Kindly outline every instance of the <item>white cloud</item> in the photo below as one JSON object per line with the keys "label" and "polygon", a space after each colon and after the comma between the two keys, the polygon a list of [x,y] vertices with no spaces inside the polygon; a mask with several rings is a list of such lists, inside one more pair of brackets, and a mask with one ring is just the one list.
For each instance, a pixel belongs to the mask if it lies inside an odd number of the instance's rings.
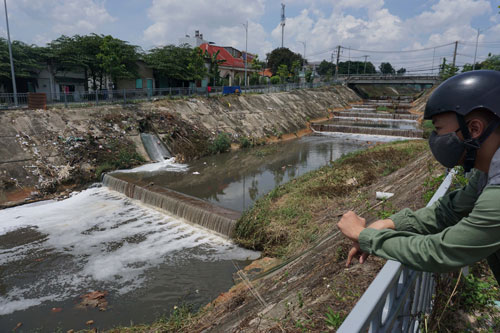
{"label": "white cloud", "polygon": [[187,2],[181,2],[177,0],[154,0],[148,14],[153,23],[144,31],[144,39],[154,45],[177,44],[179,38],[187,34],[192,35],[196,29],[204,34],[205,39],[219,43],[219,41],[213,39],[221,35],[222,32],[229,32],[232,36],[237,33],[242,34],[244,39],[244,30],[241,24],[248,20],[257,20],[264,12],[264,0],[250,1],[234,0],[236,1],[214,0],[209,2],[202,0],[195,0]]}
{"label": "white cloud", "polygon": [[15,16],[17,21],[34,23],[38,23],[50,28],[42,30],[37,34],[32,34],[33,38],[32,42],[39,43],[43,43],[57,37],[62,34],[68,35],[79,34],[85,34],[93,32],[97,32],[106,24],[116,21],[110,14],[105,7],[105,2],[97,0],[18,0],[14,1],[9,1],[9,16]]}

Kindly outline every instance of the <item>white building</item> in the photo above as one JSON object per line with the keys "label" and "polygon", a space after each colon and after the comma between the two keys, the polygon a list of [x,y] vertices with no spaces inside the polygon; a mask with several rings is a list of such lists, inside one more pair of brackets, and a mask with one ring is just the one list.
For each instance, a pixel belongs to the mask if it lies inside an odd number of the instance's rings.
{"label": "white building", "polygon": [[200,34],[199,30],[196,30],[195,33],[194,38],[189,35],[187,35],[183,38],[179,38],[179,45],[187,44],[191,47],[193,48],[198,47],[203,44],[209,42],[203,39],[203,34]]}

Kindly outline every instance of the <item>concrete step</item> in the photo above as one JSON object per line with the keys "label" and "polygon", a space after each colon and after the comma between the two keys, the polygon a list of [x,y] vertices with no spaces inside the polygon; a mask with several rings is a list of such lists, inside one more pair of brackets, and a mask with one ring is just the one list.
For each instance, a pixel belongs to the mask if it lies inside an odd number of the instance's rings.
{"label": "concrete step", "polygon": [[423,134],[423,130],[408,130],[394,129],[380,128],[368,127],[348,126],[344,125],[322,124],[311,124],[312,129],[318,132],[329,132],[352,133],[373,135],[377,135],[398,136],[403,137],[422,138]]}
{"label": "concrete step", "polygon": [[333,112],[334,117],[335,116],[347,117],[368,118],[372,118],[395,119],[417,120],[420,116],[412,114],[387,113],[367,112],[363,112],[355,111],[357,112],[345,111],[337,111]]}

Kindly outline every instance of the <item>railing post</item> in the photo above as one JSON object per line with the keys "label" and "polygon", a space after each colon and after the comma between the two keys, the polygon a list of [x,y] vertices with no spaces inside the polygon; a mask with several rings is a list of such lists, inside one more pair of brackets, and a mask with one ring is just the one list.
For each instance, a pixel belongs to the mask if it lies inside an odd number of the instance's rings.
{"label": "railing post", "polygon": [[123,94],[124,104],[128,103],[127,102],[126,97],[126,91],[127,90],[123,89]]}
{"label": "railing post", "polygon": [[98,93],[96,89],[95,91],[95,104],[97,107],[98,103]]}
{"label": "railing post", "polygon": [[66,109],[68,107],[67,98],[67,93],[65,89],[64,92],[64,104]]}

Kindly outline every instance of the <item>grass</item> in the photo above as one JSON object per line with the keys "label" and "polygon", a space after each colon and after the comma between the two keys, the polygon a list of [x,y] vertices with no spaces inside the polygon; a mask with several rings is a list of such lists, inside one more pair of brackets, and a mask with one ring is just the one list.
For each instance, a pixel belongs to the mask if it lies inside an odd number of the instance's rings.
{"label": "grass", "polygon": [[429,138],[431,133],[435,129],[433,124],[432,121],[433,120],[425,120],[422,122],[423,136],[425,139]]}
{"label": "grass", "polygon": [[95,174],[97,179],[100,179],[101,175],[106,172],[118,169],[127,169],[135,166],[145,162],[145,161],[137,152],[134,145],[121,143],[116,140],[110,143],[108,147],[104,147],[106,150],[98,155],[99,163],[96,169]]}
{"label": "grass", "polygon": [[[363,186],[370,185],[383,176],[387,175],[408,164],[417,153],[427,150],[427,142],[414,140],[379,145],[364,151],[360,151],[349,154],[334,162],[330,165],[303,175],[285,184],[279,186],[257,201],[251,210],[245,212],[238,222],[236,227],[235,240],[242,246],[256,250],[263,251],[263,255],[286,257],[306,248],[320,236],[332,227],[331,220],[314,219],[315,212],[329,206],[337,199],[345,198]],[[387,214],[393,211],[388,209]]]}
{"label": "grass", "polygon": [[429,318],[427,318],[428,325],[427,332],[500,332],[500,311],[495,304],[494,301],[500,300],[500,291],[496,281],[484,260],[470,267],[470,274],[466,276],[460,276],[460,272],[437,275],[436,286],[436,294],[433,301],[434,305],[433,310]]}

